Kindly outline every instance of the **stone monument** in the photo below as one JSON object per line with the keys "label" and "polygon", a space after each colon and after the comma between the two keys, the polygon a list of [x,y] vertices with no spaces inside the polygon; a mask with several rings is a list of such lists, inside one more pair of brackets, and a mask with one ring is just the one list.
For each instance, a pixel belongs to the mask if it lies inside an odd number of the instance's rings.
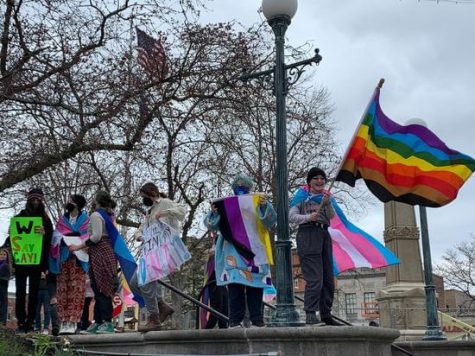
{"label": "stone monument", "polygon": [[386,286],[379,292],[377,297],[379,308],[381,326],[401,330],[401,339],[422,339],[426,328],[426,305],[423,274],[419,240],[419,230],[416,223],[414,207],[407,204],[392,201],[385,204],[385,224],[384,239],[386,247],[395,253],[401,261],[399,265],[388,267],[386,275]]}

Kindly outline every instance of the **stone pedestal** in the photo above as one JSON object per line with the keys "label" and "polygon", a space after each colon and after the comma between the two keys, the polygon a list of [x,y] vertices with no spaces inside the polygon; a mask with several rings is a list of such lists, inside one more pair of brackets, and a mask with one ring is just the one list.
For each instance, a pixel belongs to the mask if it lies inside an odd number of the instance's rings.
{"label": "stone pedestal", "polygon": [[386,286],[377,296],[380,314],[380,325],[384,327],[393,328],[401,330],[401,334],[413,335],[412,339],[421,339],[424,335],[426,324],[426,305],[422,265],[419,243],[419,232],[416,222],[414,207],[406,204],[395,202],[385,203],[385,225],[384,238],[386,247],[395,253],[400,260],[400,265],[388,267],[386,275]]}
{"label": "stone pedestal", "polygon": [[243,328],[229,329],[160,331],[144,333],[130,333],[103,335],[76,335],[68,336],[69,340],[77,350],[85,350],[89,353],[108,355],[118,354],[149,355],[256,355],[308,356],[323,355],[353,356],[357,355],[378,356],[391,356],[391,345],[400,334],[397,330],[374,327],[354,327],[346,326],[334,327],[300,327],[288,328],[284,327],[274,328],[267,327],[247,329]]}

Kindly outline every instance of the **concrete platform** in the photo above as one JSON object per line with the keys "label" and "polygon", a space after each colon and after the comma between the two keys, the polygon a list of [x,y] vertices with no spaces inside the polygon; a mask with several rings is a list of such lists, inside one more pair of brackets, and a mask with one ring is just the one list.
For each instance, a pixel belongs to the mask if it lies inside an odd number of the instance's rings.
{"label": "concrete platform", "polygon": [[[424,341],[402,342],[396,342],[395,344],[401,347],[415,356],[475,356],[475,341],[461,341]],[[393,356],[407,356],[407,355],[393,348]]]}
{"label": "concrete platform", "polygon": [[391,345],[399,335],[399,330],[370,327],[327,327],[272,328],[195,330],[161,331],[142,333],[129,333],[105,335],[71,335],[69,339],[75,348],[112,354],[135,355],[249,355],[334,356],[391,356]]}

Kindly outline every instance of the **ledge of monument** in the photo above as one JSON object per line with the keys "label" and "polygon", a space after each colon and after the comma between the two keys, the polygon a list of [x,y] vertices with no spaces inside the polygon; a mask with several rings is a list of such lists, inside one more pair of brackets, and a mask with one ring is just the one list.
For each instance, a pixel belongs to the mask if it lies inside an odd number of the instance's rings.
{"label": "ledge of monument", "polygon": [[159,342],[191,342],[210,343],[243,342],[265,340],[278,340],[282,342],[286,340],[293,341],[297,339],[304,340],[337,342],[341,340],[346,342],[366,340],[367,341],[392,342],[401,335],[398,330],[378,327],[352,326],[331,327],[327,326],[325,327],[299,327],[289,328],[285,327],[279,328],[222,329],[202,330],[185,330],[153,331],[145,333],[131,332],[113,334],[91,335],[72,335],[67,338],[74,344],[81,345],[106,344],[110,343],[119,344]]}

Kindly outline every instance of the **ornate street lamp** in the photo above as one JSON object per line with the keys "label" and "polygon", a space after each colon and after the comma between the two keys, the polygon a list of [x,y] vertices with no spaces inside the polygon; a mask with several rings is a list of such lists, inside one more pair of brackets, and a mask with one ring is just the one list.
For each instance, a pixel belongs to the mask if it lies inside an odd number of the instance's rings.
{"label": "ornate street lamp", "polygon": [[[439,325],[438,318],[436,295],[435,286],[433,282],[431,252],[428,228],[427,215],[427,211],[425,206],[419,206],[420,224],[421,238],[422,242],[423,260],[425,282],[426,306],[427,325],[425,335],[422,340],[436,341],[439,340],[447,340]],[[427,127],[427,123],[423,120],[418,118],[414,118],[407,121],[405,125],[412,124],[416,124]]]}
{"label": "ornate street lamp", "polygon": [[257,73],[245,74],[240,78],[244,80],[253,79],[258,79],[262,84],[271,83],[276,100],[276,164],[277,202],[276,206],[277,214],[277,234],[275,263],[276,271],[275,281],[277,292],[277,299],[276,308],[271,322],[271,326],[299,326],[303,325],[294,304],[291,250],[291,245],[288,222],[288,186],[286,120],[285,97],[289,87],[297,81],[304,71],[305,67],[313,63],[318,64],[322,59],[317,48],[314,57],[288,65],[284,61],[284,55],[285,33],[298,7],[298,0],[262,0],[262,10],[275,35],[275,47],[276,53],[275,68]]}

